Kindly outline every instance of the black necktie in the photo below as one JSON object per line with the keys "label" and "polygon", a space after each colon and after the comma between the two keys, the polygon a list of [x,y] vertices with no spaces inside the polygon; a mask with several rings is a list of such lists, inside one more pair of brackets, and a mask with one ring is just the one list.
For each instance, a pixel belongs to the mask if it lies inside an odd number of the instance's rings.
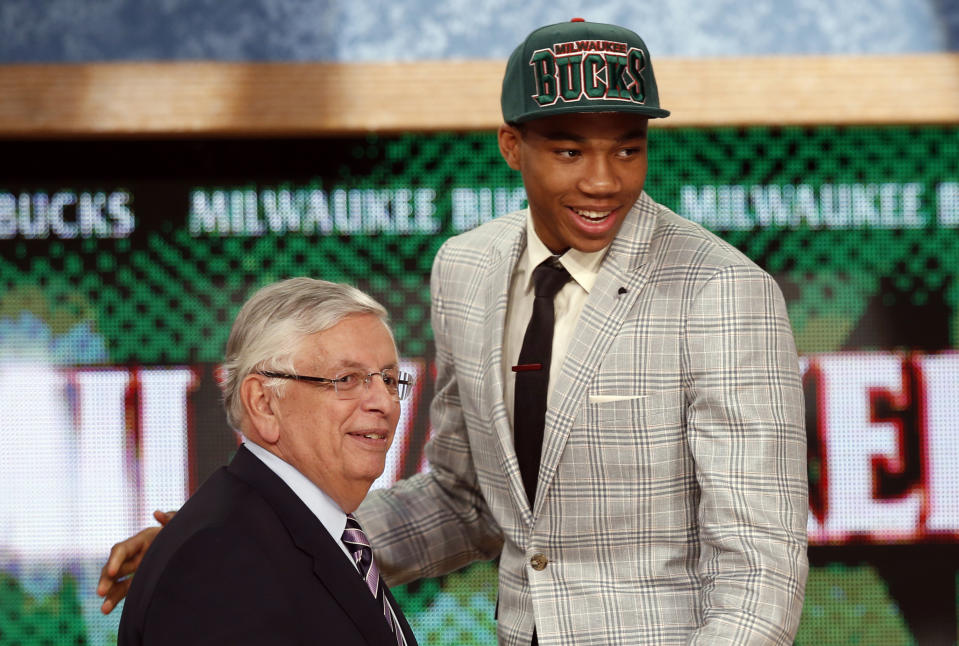
{"label": "black necktie", "polygon": [[531,509],[534,503],[544,431],[550,370],[551,353],[555,320],[553,298],[571,277],[567,270],[550,257],[533,271],[535,294],[532,314],[526,330],[518,363],[513,369],[516,373],[514,399],[514,440],[521,474]]}

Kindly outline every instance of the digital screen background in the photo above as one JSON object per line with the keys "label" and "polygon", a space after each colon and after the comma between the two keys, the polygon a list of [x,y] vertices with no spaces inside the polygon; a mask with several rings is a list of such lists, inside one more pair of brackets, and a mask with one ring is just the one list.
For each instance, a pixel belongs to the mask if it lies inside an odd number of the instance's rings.
{"label": "digital screen background", "polygon": [[[254,289],[283,277],[304,275],[357,284],[389,308],[401,356],[420,384],[405,409],[381,486],[423,469],[433,360],[429,324],[429,269],[436,250],[447,237],[524,205],[521,179],[502,162],[492,132],[318,140],[6,141],[0,167],[0,549],[0,644],[114,643],[119,611],[101,618],[93,587],[110,545],[149,524],[152,508],[176,508],[237,446],[221,410],[215,374],[234,314]],[[804,370],[810,474],[810,577],[797,644],[914,644],[955,642],[959,545],[959,212],[959,129],[950,127],[652,129],[647,193],[730,241],[773,275],[784,292]],[[495,644],[496,566],[484,562],[447,577],[402,587],[396,593],[421,644]]]}

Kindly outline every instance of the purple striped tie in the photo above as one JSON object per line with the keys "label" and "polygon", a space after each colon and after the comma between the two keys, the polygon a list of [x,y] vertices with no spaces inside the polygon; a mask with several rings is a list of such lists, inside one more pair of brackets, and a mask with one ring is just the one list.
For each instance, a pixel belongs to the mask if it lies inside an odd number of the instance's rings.
{"label": "purple striped tie", "polygon": [[384,616],[391,631],[396,635],[397,643],[402,646],[406,643],[402,634],[402,630],[398,630],[388,600],[385,596],[378,569],[372,557],[372,551],[369,541],[353,514],[347,514],[347,523],[341,539],[353,557],[361,576],[364,580],[373,597],[382,605]]}

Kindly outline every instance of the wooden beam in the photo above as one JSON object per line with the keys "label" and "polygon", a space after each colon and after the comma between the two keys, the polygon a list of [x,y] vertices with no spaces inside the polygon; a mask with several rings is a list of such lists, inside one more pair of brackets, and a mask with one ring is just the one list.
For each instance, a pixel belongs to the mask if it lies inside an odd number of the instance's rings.
{"label": "wooden beam", "polygon": [[[491,130],[500,124],[499,98],[503,61],[430,61],[386,64],[300,63],[109,63],[0,66],[0,138],[225,136],[242,137],[349,135],[370,132]],[[959,124],[959,53],[902,56],[725,58],[721,59],[661,59],[654,62],[663,104],[673,115],[655,124],[662,127],[704,126],[859,124]]]}
{"label": "wooden beam", "polygon": [[782,57],[696,60],[667,60],[655,67],[665,106],[673,107],[672,126],[793,125],[954,124],[959,123],[959,53],[902,56],[812,57]]}

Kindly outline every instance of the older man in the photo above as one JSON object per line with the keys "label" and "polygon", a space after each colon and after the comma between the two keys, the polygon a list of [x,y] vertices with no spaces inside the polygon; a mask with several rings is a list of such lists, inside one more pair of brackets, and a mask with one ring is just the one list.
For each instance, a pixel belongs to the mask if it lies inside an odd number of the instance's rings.
{"label": "older man", "polygon": [[398,370],[397,354],[384,309],[369,296],[349,286],[298,277],[262,288],[245,304],[236,319],[227,346],[224,388],[227,417],[246,439],[229,466],[220,469],[193,495],[144,559],[131,586],[120,624],[119,644],[260,644],[325,643],[365,645],[416,644],[412,632],[372,561],[369,544],[352,514],[382,471],[400,414],[400,401],[410,390],[412,377]]}

